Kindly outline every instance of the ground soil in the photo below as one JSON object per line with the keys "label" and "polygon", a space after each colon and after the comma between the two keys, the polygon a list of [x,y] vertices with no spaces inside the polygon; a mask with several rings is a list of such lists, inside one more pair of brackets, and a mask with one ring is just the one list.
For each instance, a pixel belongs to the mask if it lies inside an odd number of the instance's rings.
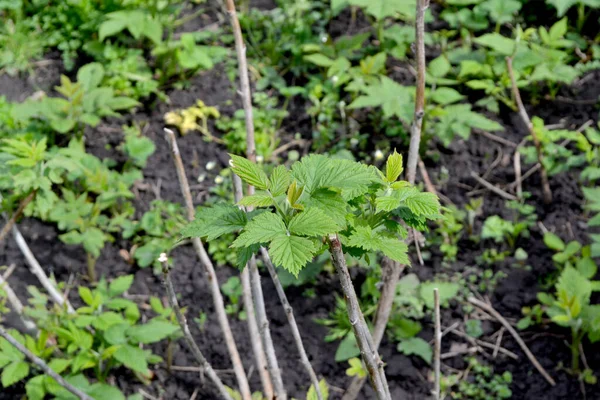
{"label": "ground soil", "polygon": [[[124,123],[134,121],[142,124],[144,134],[155,142],[157,149],[144,170],[144,183],[160,186],[159,197],[172,201],[181,202],[176,174],[162,131],[162,116],[168,110],[190,106],[199,98],[228,114],[241,106],[232,85],[220,67],[192,78],[189,88],[169,91],[170,104],[159,103],[155,109],[144,109],[119,120],[110,120],[85,133],[87,150],[99,157],[120,160],[115,148],[123,138],[119,128]],[[600,388],[586,385],[584,395],[576,378],[557,368],[560,363],[568,364],[571,355],[565,343],[569,332],[534,327],[523,333],[523,338],[539,361],[556,379],[557,385],[551,388],[534,368],[512,338],[505,334],[502,345],[520,356],[518,361],[501,357],[489,361],[499,373],[507,370],[513,373],[513,399],[600,399]],[[512,161],[513,149],[474,133],[469,141],[457,140],[447,149],[432,141],[424,157],[431,178],[442,194],[459,207],[464,206],[471,198],[467,193],[478,186],[469,173],[473,170],[482,177],[496,158],[500,160],[487,177],[492,184],[506,184],[515,180]],[[333,308],[339,285],[334,276],[324,274],[318,278],[313,299],[303,296],[304,287],[290,287],[287,292],[314,369],[333,387],[331,399],[341,398],[339,388],[345,388],[351,380],[345,375],[346,364],[333,361],[337,343],[326,343],[323,339],[328,331],[314,319],[326,317]],[[192,323],[193,334],[203,352],[228,385],[235,386],[235,380],[213,307],[208,285],[191,246],[182,246],[173,251],[174,267],[174,283],[191,317],[206,311],[208,320],[202,332]],[[517,245],[527,249],[532,270],[511,267],[512,259],[492,267],[508,274],[490,295],[491,304],[511,322],[521,317],[521,307],[534,304],[541,277],[553,268],[550,254],[542,241],[542,233],[535,226],[529,240],[523,238]],[[563,174],[550,179],[555,201],[548,205],[543,205],[538,174],[533,174],[523,185],[523,189],[532,193],[530,204],[535,204],[539,218],[546,228],[564,237],[587,241],[585,221],[581,209],[582,197],[575,174]],[[63,282],[74,276],[75,284],[82,282],[85,271],[85,253],[78,247],[65,245],[59,240],[57,228],[32,219],[23,219],[18,226],[45,271]],[[285,315],[270,279],[264,276],[263,287],[270,326],[286,387],[291,395],[303,399],[310,380],[299,363]],[[600,92],[600,71],[583,78],[584,82],[562,90],[561,96],[575,101],[545,100],[528,110],[530,114],[543,117],[548,125],[563,120],[568,127],[578,127],[589,119],[598,122],[598,110],[594,104],[577,104],[582,100],[594,99]],[[428,366],[418,358],[405,356],[397,351],[393,342],[384,339],[380,352],[387,365],[386,371],[393,399],[427,399],[431,388]],[[158,365],[151,386],[144,387],[130,374],[122,370],[114,382],[126,393],[133,393],[142,388],[154,396],[171,400],[187,400],[197,388],[199,399],[216,399],[214,391],[198,374],[186,372],[170,373]],[[196,183],[207,162],[214,161],[223,166],[228,162],[225,151],[214,143],[209,143],[196,133],[178,139],[189,180],[193,183],[195,204],[201,204],[206,198],[214,172],[204,182]],[[97,263],[98,274],[110,278],[126,274],[136,274],[130,294],[164,296],[161,281],[151,270],[132,267],[119,256],[119,250],[132,248],[128,241],[118,240],[105,247]],[[38,90],[49,90],[58,83],[60,73],[64,72],[56,56],[50,55],[52,62],[37,68],[34,76],[9,77],[0,75],[0,94],[20,102]],[[484,242],[477,244],[463,238],[456,263],[449,266],[442,263],[442,255],[434,248],[425,248],[432,254],[424,266],[416,266],[411,270],[424,280],[439,272],[464,271],[466,267],[476,265],[476,258],[485,248],[497,245]],[[27,286],[36,283],[14,241],[10,239],[0,245],[0,265],[16,264],[17,268],[10,279],[11,285],[24,300]],[[259,389],[260,383],[252,365],[251,349],[245,322],[230,318],[232,327],[253,388]],[[501,136],[515,143],[520,142],[527,132],[516,113],[504,110],[498,118],[507,130]],[[498,214],[509,217],[503,199],[485,190],[483,213],[476,221],[478,227],[487,216]],[[443,312],[442,324],[448,326],[467,317],[459,301],[452,301],[450,308]],[[135,204],[141,216],[157,194],[138,185]],[[195,365],[194,360],[182,343],[176,343],[173,364],[181,366]],[[587,361],[593,370],[600,371],[600,346],[585,343]],[[23,386],[0,392],[0,399],[14,399],[23,396]],[[217,270],[220,283],[238,272],[233,268],[224,267]],[[446,361],[447,368],[465,369],[464,361],[459,357]],[[501,327],[496,321],[484,321],[485,334],[490,335]],[[443,353],[454,343],[464,341],[450,334],[444,338]],[[375,398],[370,388],[365,387],[359,399]],[[427,340],[432,338],[432,328],[427,323],[422,335]],[[165,344],[152,347],[157,354],[164,355]],[[358,288],[363,277],[359,271],[353,271]],[[398,80],[410,83],[410,74]],[[311,129],[304,123],[297,130]],[[401,151],[403,143],[393,143]],[[331,29],[341,31],[340,26]]]}

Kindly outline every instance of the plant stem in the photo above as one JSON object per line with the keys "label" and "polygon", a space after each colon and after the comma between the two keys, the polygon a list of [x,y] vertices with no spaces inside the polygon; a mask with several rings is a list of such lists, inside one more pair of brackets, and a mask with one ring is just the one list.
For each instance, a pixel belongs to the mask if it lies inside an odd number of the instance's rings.
{"label": "plant stem", "polygon": [[86,253],[87,259],[87,267],[88,279],[92,282],[96,282],[97,279],[96,274],[95,268],[96,260],[90,253]]}
{"label": "plant stem", "polygon": [[0,232],[0,244],[1,244],[10,230],[22,213],[27,205],[32,201],[34,197],[36,192],[34,191],[21,201],[17,209],[10,218],[4,226]]}
{"label": "plant stem", "polygon": [[537,154],[538,161],[541,166],[540,172],[544,197],[544,203],[549,204],[552,200],[552,194],[549,183],[546,169],[543,162],[543,155],[540,141],[529,117],[524,107],[516,81],[512,65],[512,57],[506,57],[507,68],[511,83],[514,98],[518,108],[521,119],[526,126],[533,139]]}
{"label": "plant stem", "polygon": [[31,362],[44,371],[44,373],[52,378],[60,385],[81,400],[93,400],[93,398],[69,383],[53,370],[41,359],[32,353],[12,336],[0,325],[0,335],[21,353],[27,357]]}
{"label": "plant stem", "polygon": [[[220,286],[215,271],[214,266],[202,244],[200,238],[192,238],[193,245],[202,266],[203,266],[207,279],[209,283],[218,320],[221,327],[231,360],[238,384],[239,390],[242,396],[243,400],[251,400],[251,394],[247,378],[235,341],[227,316],[222,295],[220,291]],[[181,192],[184,198],[188,221],[193,221],[195,217],[195,213],[191,193],[183,164],[175,136],[173,131],[165,128],[166,138],[171,150],[179,181]]]}
{"label": "plant stem", "polygon": [[295,344],[299,352],[301,361],[310,378],[318,399],[323,400],[323,396],[320,389],[318,378],[311,364],[304,347],[298,326],[296,322],[293,310],[288,300],[275,268],[270,258],[267,250],[263,247],[261,247],[261,253],[265,264],[270,274],[283,307],[291,329]]}
{"label": "plant stem", "polygon": [[572,346],[571,344],[572,360],[571,367],[574,373],[578,373],[579,371],[580,348],[581,338],[580,334],[576,328],[572,328]]}
{"label": "plant stem", "polygon": [[434,395],[436,400],[441,400],[441,339],[442,341],[441,325],[440,304],[439,289],[434,287],[434,323],[435,327],[434,344]]}
{"label": "plant stem", "polygon": [[[243,300],[247,316],[247,320],[252,347],[264,394],[267,399],[273,398],[274,393],[273,386],[267,365],[266,357],[261,338],[256,317],[254,300],[253,299],[248,265],[246,265],[242,271],[240,277],[243,290]],[[233,174],[234,197],[235,201],[238,202],[243,198],[242,183],[238,175]]]}
{"label": "plant stem", "polygon": [[0,275],[0,288],[6,293],[6,297],[8,301],[12,307],[14,312],[18,315],[25,328],[26,329],[31,332],[36,332],[37,330],[36,324],[27,317],[23,315],[24,306],[16,295],[7,281]]}
{"label": "plant stem", "polygon": [[170,268],[168,264],[168,260],[166,254],[162,253],[159,260],[162,264],[163,280],[163,284],[166,290],[169,304],[173,310],[180,327],[183,333],[186,342],[200,366],[206,373],[211,381],[216,385],[218,390],[222,397],[228,400],[233,400],[222,382],[204,356],[193,338],[185,317],[181,311],[170,275]]}
{"label": "plant stem", "polygon": [[354,332],[361,355],[366,367],[371,384],[379,400],[386,400],[391,399],[387,382],[383,369],[383,365],[376,347],[359,305],[358,299],[345,260],[341,244],[337,235],[333,234],[328,237],[329,246],[332,262],[336,269],[343,291],[346,303],[348,316]]}

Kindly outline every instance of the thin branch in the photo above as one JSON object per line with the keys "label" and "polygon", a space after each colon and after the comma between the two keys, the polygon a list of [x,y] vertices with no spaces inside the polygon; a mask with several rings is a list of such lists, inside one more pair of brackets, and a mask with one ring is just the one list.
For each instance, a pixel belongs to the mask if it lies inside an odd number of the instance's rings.
{"label": "thin branch", "polygon": [[20,352],[24,355],[34,364],[42,370],[46,374],[52,378],[61,386],[77,397],[82,400],[93,400],[93,398],[71,384],[53,370],[41,359],[32,353],[12,336],[0,325],[0,336],[1,336]]}
{"label": "thin branch", "polygon": [[25,240],[15,224],[12,229],[14,238],[19,248],[30,267],[31,272],[36,276],[48,293],[53,301],[61,307],[65,307],[69,313],[74,313],[74,309],[68,300],[64,298],[51,281],[46,274],[31,251]]}
{"label": "thin branch", "polygon": [[[475,339],[468,335],[456,329],[456,327],[451,327],[447,329],[454,334],[467,340],[473,344],[481,347],[485,347],[489,349],[496,350],[496,344],[489,343],[479,339]],[[511,358],[518,360],[519,356],[509,350],[499,346],[498,351],[499,352]]]}
{"label": "thin branch", "polygon": [[506,57],[506,62],[509,76],[511,81],[513,96],[517,105],[522,122],[523,121],[532,137],[535,145],[538,161],[541,166],[540,172],[545,203],[548,204],[552,201],[552,194],[549,183],[547,172],[543,163],[543,155],[540,141],[524,106],[520,94],[516,81],[512,65],[512,57]]}
{"label": "thin branch", "polygon": [[185,340],[196,360],[202,369],[214,383],[222,397],[227,400],[233,400],[226,388],[209,363],[196,343],[191,333],[185,317],[182,312],[178,303],[177,297],[170,275],[170,267],[168,264],[168,259],[166,253],[162,253],[158,261],[162,263],[163,280],[163,284],[167,293],[168,302],[174,313],[181,329]]}
{"label": "thin branch", "polygon": [[517,148],[517,144],[507,139],[503,138],[499,136],[486,131],[482,131],[475,129],[474,132],[486,137],[489,139],[513,148]]}
{"label": "thin branch", "polygon": [[18,208],[4,226],[0,232],[0,244],[3,242],[6,236],[23,212],[25,208],[33,199],[35,195],[36,191],[33,191],[25,198],[21,201]]}
{"label": "thin branch", "polygon": [[267,250],[263,247],[261,247],[261,253],[265,264],[270,274],[283,307],[285,311],[288,322],[292,331],[293,338],[299,353],[301,361],[310,378],[319,400],[323,400],[323,396],[320,389],[318,378],[311,364],[302,341],[299,329],[295,319],[293,309],[290,305],[274,266],[272,263]]}
{"label": "thin branch", "polygon": [[440,384],[441,380],[441,364],[440,360],[441,354],[441,342],[442,338],[441,329],[440,301],[438,288],[434,288],[434,320],[435,330],[434,339],[435,337],[434,346],[434,395],[436,400],[440,400],[441,392],[441,388]]}
{"label": "thin branch", "polygon": [[[246,265],[239,276],[241,280],[244,305],[246,312],[251,343],[264,394],[267,399],[273,398],[274,393],[271,378],[267,367],[267,363],[264,349],[260,335],[255,310],[255,305],[253,299],[248,264]],[[238,175],[233,174],[234,199],[237,203],[242,199],[243,195],[242,184],[241,180]]]}
{"label": "thin branch", "polygon": [[[246,55],[246,47],[243,39],[242,32],[237,15],[234,0],[226,0],[226,7],[229,14],[234,37],[240,80],[240,93],[242,100],[245,117],[246,133],[246,158],[254,163],[256,160],[256,152],[253,117],[252,102],[248,72],[248,67]],[[254,256],[250,261],[249,265],[250,283],[256,309],[256,315],[263,341],[263,345],[267,360],[267,364],[278,400],[283,400],[287,399],[282,377],[277,360],[266,314],[262,289],[260,285],[260,277]],[[248,194],[254,194],[254,187],[249,185]]]}
{"label": "thin branch", "polygon": [[515,188],[517,185],[521,185],[524,181],[536,172],[542,166],[538,163],[532,167],[524,174],[522,175],[521,179],[515,179],[515,182],[512,183],[508,185],[508,188],[511,189]]}
{"label": "thin branch", "polygon": [[513,164],[514,162],[515,179],[517,198],[521,200],[523,196],[522,185],[521,156],[520,151],[517,149],[514,154],[514,157]]}
{"label": "thin branch", "polygon": [[531,362],[542,375],[553,387],[557,384],[554,380],[547,372],[531,352],[520,336],[505,318],[495,310],[492,306],[473,297],[469,297],[468,301],[472,304],[482,309],[491,315],[501,323],[508,331],[512,335]]}
{"label": "thin branch", "polygon": [[336,269],[345,298],[349,319],[354,331],[355,337],[368,373],[369,379],[378,399],[391,399],[384,372],[383,371],[383,365],[376,347],[361,310],[355,290],[346,263],[339,238],[335,235],[329,235],[329,249],[331,253],[332,262]]}
{"label": "thin branch", "polygon": [[517,200],[517,197],[495,186],[489,182],[482,178],[473,171],[471,171],[471,176],[479,183],[486,188],[497,194],[502,197],[508,200]]}
{"label": "thin branch", "polygon": [[[192,238],[193,245],[201,264],[203,267],[210,286],[217,317],[222,330],[235,373],[241,395],[244,400],[251,400],[251,394],[247,378],[226,313],[224,303],[219,284],[215,271],[214,266],[202,244],[200,238]],[[166,138],[171,150],[176,169],[181,191],[184,198],[188,221],[193,221],[195,217],[195,212],[187,178],[175,136],[173,131],[165,128]]]}
{"label": "thin branch", "polygon": [[8,301],[12,307],[14,312],[18,315],[22,322],[24,326],[28,331],[33,332],[38,331],[35,323],[25,316],[23,314],[24,307],[23,305],[7,281],[0,275],[0,289],[4,290]]}

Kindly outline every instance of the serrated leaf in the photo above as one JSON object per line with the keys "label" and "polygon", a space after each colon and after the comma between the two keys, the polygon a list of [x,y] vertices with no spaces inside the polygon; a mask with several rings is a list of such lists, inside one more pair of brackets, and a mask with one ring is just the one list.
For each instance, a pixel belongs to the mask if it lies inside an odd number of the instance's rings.
{"label": "serrated leaf", "polygon": [[364,89],[365,94],[358,97],[347,108],[381,107],[385,117],[389,118],[395,115],[406,123],[410,123],[414,109],[414,101],[411,94],[415,91],[413,87],[405,86],[399,84],[388,77],[382,76],[379,81],[366,86]]}
{"label": "serrated leaf", "polygon": [[431,363],[433,354],[431,347],[426,341],[418,337],[414,337],[412,338],[403,340],[398,344],[397,349],[401,352],[406,355],[416,355],[420,357],[428,363]]}
{"label": "serrated leaf", "polygon": [[472,40],[477,44],[488,47],[506,56],[511,56],[514,52],[515,45],[515,41],[511,39],[505,37],[498,33],[488,33]]}
{"label": "serrated leaf", "polygon": [[399,262],[407,265],[410,264],[407,254],[408,249],[406,244],[398,239],[384,236],[372,230],[372,228],[368,226],[358,226],[352,234],[348,237],[347,245],[369,251],[381,251],[387,256]]}
{"label": "serrated leaf", "polygon": [[206,237],[209,241],[217,238],[225,234],[235,232],[244,228],[247,222],[247,217],[244,212],[234,205],[222,203],[211,207],[202,208],[196,212],[195,220],[182,229],[180,233],[183,237]]}
{"label": "serrated leaf", "polygon": [[122,294],[130,288],[133,282],[134,275],[124,275],[126,276],[121,276],[115,279],[110,283],[109,288],[109,295],[113,297],[117,296]]}
{"label": "serrated leaf", "polygon": [[117,352],[113,355],[115,359],[123,364],[128,368],[134,371],[139,372],[143,374],[147,373],[148,369],[148,365],[146,359],[146,355],[144,351],[138,347],[133,346],[125,344],[121,346]]}
{"label": "serrated leaf", "polygon": [[321,188],[313,192],[305,202],[306,208],[316,207],[320,209],[334,221],[340,228],[344,228],[346,225],[347,203],[343,200],[339,194],[331,190],[325,188]]}
{"label": "serrated leaf", "polygon": [[434,309],[434,298],[433,289],[438,287],[438,291],[440,299],[440,304],[445,305],[449,300],[453,298],[457,295],[460,288],[458,284],[450,282],[423,282],[419,287],[420,296],[423,300],[424,304],[430,309]]}
{"label": "serrated leaf", "polygon": [[287,229],[281,217],[273,213],[266,212],[255,217],[247,224],[242,233],[232,244],[233,248],[246,247],[258,243],[265,243],[270,241],[276,237],[287,234]]}
{"label": "serrated leaf", "polygon": [[243,180],[247,183],[261,190],[268,190],[270,187],[270,182],[265,172],[256,164],[242,157],[230,154],[232,160],[231,165],[232,170]]}
{"label": "serrated leaf", "polygon": [[[325,379],[321,379],[319,382],[319,386],[320,390],[323,400],[325,400],[329,399],[329,389]],[[307,395],[306,400],[317,400],[319,399],[317,395],[316,388],[315,390],[314,385],[311,385],[307,393]]]}
{"label": "serrated leaf", "polygon": [[440,205],[439,200],[435,194],[427,192],[423,192],[421,193],[417,193],[405,199],[404,202],[409,209],[417,216],[424,216],[428,218],[432,218],[438,215],[440,210]]}
{"label": "serrated leaf", "polygon": [[410,265],[410,261],[408,257],[408,248],[406,244],[398,239],[397,238],[381,237],[379,240],[378,249],[384,253],[388,257],[394,260],[399,262],[404,265]]}
{"label": "serrated leaf", "polygon": [[275,197],[285,194],[288,188],[291,183],[291,175],[286,167],[282,165],[275,167],[270,176],[271,185],[270,192]]}
{"label": "serrated leaf", "polygon": [[375,201],[376,207],[376,214],[383,211],[388,212],[393,210],[399,207],[401,202],[397,197],[392,195],[393,196],[385,196],[377,197]]}
{"label": "serrated leaf", "polygon": [[403,158],[401,154],[399,154],[394,148],[394,152],[388,156],[385,169],[386,173],[386,180],[390,183],[395,182],[403,171]]}
{"label": "serrated leaf", "polygon": [[126,333],[129,338],[137,343],[149,344],[154,343],[169,337],[174,334],[180,329],[179,326],[164,320],[154,319],[145,324],[132,326],[132,327],[128,329]]}
{"label": "serrated leaf", "polygon": [[282,267],[292,274],[297,277],[301,269],[314,257],[315,247],[312,241],[306,238],[291,235],[289,236],[284,234],[273,238],[269,247],[269,253],[274,264]]}
{"label": "serrated leaf", "polygon": [[306,209],[292,218],[288,226],[291,233],[306,236],[324,236],[328,234],[337,232],[339,229],[338,225],[327,215],[323,211],[314,207]]}
{"label": "serrated leaf", "polygon": [[264,192],[260,192],[253,195],[247,196],[241,199],[241,200],[238,204],[242,206],[259,207],[266,207],[274,205],[272,197],[269,194]]}
{"label": "serrated leaf", "polygon": [[43,400],[46,393],[45,387],[44,383],[45,377],[44,375],[39,375],[29,380],[25,386],[27,396],[29,400]]}
{"label": "serrated leaf", "polygon": [[1,376],[1,382],[4,388],[8,387],[20,381],[26,377],[29,373],[30,369],[28,363],[24,361],[17,361],[11,363],[3,369]]}

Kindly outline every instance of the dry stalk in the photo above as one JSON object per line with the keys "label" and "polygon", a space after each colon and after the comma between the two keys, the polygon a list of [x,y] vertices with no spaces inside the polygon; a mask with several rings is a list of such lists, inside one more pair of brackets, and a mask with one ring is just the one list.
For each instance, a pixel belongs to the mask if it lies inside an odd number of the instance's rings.
{"label": "dry stalk", "polygon": [[0,232],[0,244],[1,244],[12,227],[23,212],[26,206],[32,201],[34,197],[36,192],[34,191],[21,201],[17,209],[10,218],[4,226]]}
{"label": "dry stalk", "polygon": [[163,279],[163,284],[167,293],[167,296],[170,307],[174,310],[175,315],[183,334],[185,341],[201,368],[203,372],[207,374],[210,380],[214,383],[222,397],[227,400],[233,400],[226,388],[196,343],[191,333],[185,317],[182,312],[178,303],[177,297],[170,275],[171,268],[168,264],[168,259],[165,253],[162,253],[159,259],[162,265]]}
{"label": "dry stalk", "polygon": [[35,323],[25,316],[23,314],[24,307],[23,305],[9,284],[4,278],[3,276],[0,276],[0,289],[4,290],[6,294],[7,299],[11,306],[13,310],[19,317],[23,325],[27,331],[34,332],[38,330]]}
{"label": "dry stalk", "polygon": [[[235,373],[238,384],[239,390],[242,396],[243,400],[251,400],[251,394],[247,378],[235,341],[226,313],[224,303],[219,284],[215,271],[214,266],[202,244],[200,238],[192,238],[193,245],[202,266],[203,266],[207,279],[209,283],[218,320],[222,330]],[[184,198],[188,221],[193,221],[195,217],[195,212],[190,189],[174,132],[165,128],[166,138],[171,150],[176,169],[181,191]]]}
{"label": "dry stalk", "polygon": [[439,289],[434,287],[434,323],[435,327],[434,344],[434,396],[436,400],[440,400],[441,392],[441,345],[442,336],[441,329],[441,319],[440,306]]}
{"label": "dry stalk", "polygon": [[270,274],[283,307],[291,329],[295,344],[298,350],[302,364],[309,376],[316,393],[319,400],[323,400],[323,396],[320,389],[318,378],[311,364],[302,341],[299,329],[295,319],[294,312],[288,300],[273,264],[266,249],[261,246],[261,253],[265,264]]}
{"label": "dry stalk", "polygon": [[543,163],[543,157],[541,143],[531,121],[523,104],[513,71],[512,62],[512,57],[506,57],[506,62],[509,75],[511,81],[513,96],[517,105],[521,119],[526,126],[533,139],[537,154],[538,161],[541,166],[540,172],[544,197],[544,203],[549,204],[552,200],[552,194],[549,183],[547,172]]}
{"label": "dry stalk", "polygon": [[21,353],[27,357],[31,362],[44,371],[44,373],[52,378],[61,386],[81,400],[93,400],[93,398],[71,384],[53,370],[41,359],[33,354],[13,337],[0,325],[0,336],[6,340]]}

